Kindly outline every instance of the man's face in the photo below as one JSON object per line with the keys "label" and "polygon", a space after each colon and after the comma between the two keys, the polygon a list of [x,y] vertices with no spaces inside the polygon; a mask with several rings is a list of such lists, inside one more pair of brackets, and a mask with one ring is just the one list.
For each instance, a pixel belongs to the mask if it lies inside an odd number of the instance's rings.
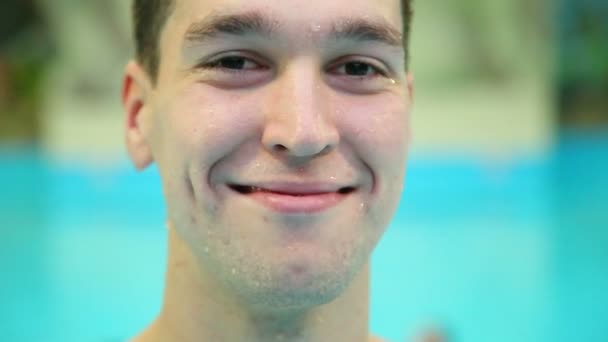
{"label": "man's face", "polygon": [[161,173],[170,221],[178,234],[189,245],[202,266],[243,299],[255,305],[294,306],[319,305],[338,296],[367,261],[371,252],[390,221],[402,190],[409,133],[409,85],[405,70],[403,48],[400,44],[401,18],[399,0],[178,0],[160,39],[161,62],[156,85],[148,89],[139,119],[143,139]]}

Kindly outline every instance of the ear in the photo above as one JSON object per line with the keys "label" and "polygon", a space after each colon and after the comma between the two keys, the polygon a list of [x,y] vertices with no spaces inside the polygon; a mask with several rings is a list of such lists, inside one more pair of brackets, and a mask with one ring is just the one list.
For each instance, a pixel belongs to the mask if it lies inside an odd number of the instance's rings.
{"label": "ear", "polygon": [[142,170],[153,162],[153,155],[148,140],[148,129],[150,117],[148,117],[149,97],[152,87],[147,74],[138,63],[134,61],[130,61],[126,67],[123,83],[122,100],[123,108],[125,112],[125,120],[126,144],[129,155],[135,166],[138,170]]}

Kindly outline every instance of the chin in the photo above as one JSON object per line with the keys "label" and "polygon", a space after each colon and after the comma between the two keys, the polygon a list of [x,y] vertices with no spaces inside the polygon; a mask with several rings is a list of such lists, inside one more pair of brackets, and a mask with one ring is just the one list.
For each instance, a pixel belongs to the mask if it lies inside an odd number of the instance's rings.
{"label": "chin", "polygon": [[267,287],[258,288],[247,294],[246,300],[254,310],[262,312],[272,312],[301,311],[308,310],[331,302],[340,296],[347,287],[349,283],[346,279],[339,281],[335,279],[318,279],[313,283],[308,284],[305,286],[292,286],[292,284],[267,284]]}
{"label": "chin", "polygon": [[341,259],[337,258],[331,259],[287,258],[267,268],[271,270],[264,278],[255,273],[251,278],[244,273],[238,284],[234,283],[233,287],[242,299],[250,305],[255,311],[268,312],[300,311],[314,308],[331,302],[344,293],[363,266],[364,261],[368,259],[362,256],[358,258]]}

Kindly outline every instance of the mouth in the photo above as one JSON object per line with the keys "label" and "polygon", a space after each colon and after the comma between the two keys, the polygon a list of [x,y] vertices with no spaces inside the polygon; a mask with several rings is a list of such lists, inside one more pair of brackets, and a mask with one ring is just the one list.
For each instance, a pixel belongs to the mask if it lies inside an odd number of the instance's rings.
{"label": "mouth", "polygon": [[269,189],[257,186],[244,185],[234,184],[229,184],[229,187],[234,191],[244,195],[261,192],[275,193],[276,194],[294,196],[306,196],[319,195],[334,192],[345,195],[355,191],[357,188],[350,186],[340,188],[335,191],[324,191],[320,190],[308,189],[304,186],[301,190],[293,189],[294,190],[284,189]]}
{"label": "mouth", "polygon": [[353,186],[336,187],[329,185],[301,184],[274,184],[261,186],[255,185],[228,184],[228,186],[233,192],[256,202],[275,212],[290,214],[315,213],[324,211],[337,205],[348,196],[356,192],[357,188]]}

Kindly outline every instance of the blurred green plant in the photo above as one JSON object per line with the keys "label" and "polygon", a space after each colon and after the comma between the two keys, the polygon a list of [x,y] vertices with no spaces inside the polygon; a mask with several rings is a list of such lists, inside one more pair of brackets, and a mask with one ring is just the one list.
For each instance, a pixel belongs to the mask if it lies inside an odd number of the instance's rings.
{"label": "blurred green plant", "polygon": [[558,39],[559,45],[557,79],[559,90],[559,103],[562,122],[567,125],[587,126],[600,124],[604,125],[608,124],[608,2],[604,0],[560,0],[558,8],[557,23]]}
{"label": "blurred green plant", "polygon": [[42,91],[41,86],[45,71],[52,54],[52,44],[42,16],[36,5],[35,1],[3,0],[0,6],[0,140],[33,140],[39,137],[40,132],[39,117]]}
{"label": "blurred green plant", "polygon": [[601,0],[586,1],[562,0],[558,17],[559,37],[560,42],[559,57],[560,61],[559,76],[561,82],[576,82],[582,79],[594,83],[605,83],[608,79],[608,2]]}

